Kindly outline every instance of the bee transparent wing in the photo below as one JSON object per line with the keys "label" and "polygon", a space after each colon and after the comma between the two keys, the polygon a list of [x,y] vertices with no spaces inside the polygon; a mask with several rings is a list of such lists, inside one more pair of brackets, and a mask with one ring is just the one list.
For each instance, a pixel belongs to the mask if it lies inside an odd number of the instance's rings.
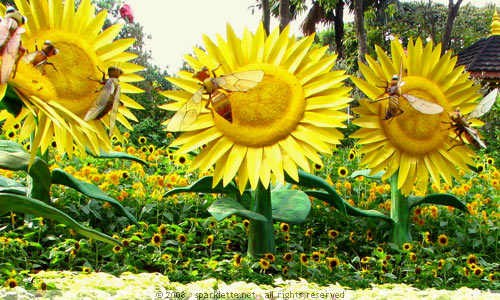
{"label": "bee transparent wing", "polygon": [[414,108],[422,113],[427,114],[439,114],[439,113],[443,112],[443,107],[438,104],[430,102],[427,101],[414,96],[409,94],[403,94],[403,97],[407,99],[408,101]]}
{"label": "bee transparent wing", "polygon": [[115,85],[115,90],[113,96],[113,104],[110,115],[109,136],[110,137],[112,136],[115,125],[117,115],[119,106],[120,106],[120,102],[121,88],[118,79],[112,77],[109,81],[113,80],[113,84]]}
{"label": "bee transparent wing", "polygon": [[167,126],[167,131],[182,131],[184,130],[195,122],[201,112],[202,104],[201,102],[203,94],[203,88],[200,88],[179,110],[171,119]]}
{"label": "bee transparent wing", "polygon": [[91,107],[84,118],[84,120],[88,122],[88,121],[101,118],[108,111],[104,111],[108,106],[109,101],[111,101],[111,98],[114,94],[116,88],[112,80],[108,79],[106,83],[102,88],[93,103]]}
{"label": "bee transparent wing", "polygon": [[9,30],[12,20],[8,19],[9,18],[5,18],[0,21],[0,46],[4,45],[5,44],[8,38],[10,33]]}
{"label": "bee transparent wing", "polygon": [[214,78],[213,79],[219,86],[228,91],[239,91],[243,92],[248,90],[256,86],[263,79],[264,75],[264,71],[260,70],[252,70],[250,71],[246,71],[229,74]]}
{"label": "bee transparent wing", "polygon": [[[469,127],[465,127],[465,129],[469,134],[469,135],[477,144],[483,148],[487,148],[486,144],[481,140],[477,131],[473,128]],[[470,142],[472,143],[471,140]]]}
{"label": "bee transparent wing", "polygon": [[14,65],[16,61],[19,48],[21,41],[21,34],[25,32],[25,30],[23,27],[19,27],[11,36],[8,40],[4,50],[2,54],[2,61],[0,71],[0,83],[5,84],[8,80],[12,71]]}
{"label": "bee transparent wing", "polygon": [[400,67],[398,80],[397,85],[397,87],[400,87],[404,85],[406,83],[402,82],[403,68],[403,60],[401,55],[400,62]]}
{"label": "bee transparent wing", "polygon": [[474,109],[467,117],[467,121],[469,119],[476,118],[480,117],[488,112],[496,101],[498,94],[498,88],[496,88],[483,98],[480,102]]}

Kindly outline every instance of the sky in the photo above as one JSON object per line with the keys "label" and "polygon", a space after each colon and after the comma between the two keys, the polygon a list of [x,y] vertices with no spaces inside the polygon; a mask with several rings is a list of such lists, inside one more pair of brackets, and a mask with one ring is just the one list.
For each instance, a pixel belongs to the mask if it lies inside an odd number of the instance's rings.
{"label": "sky", "polygon": [[[254,15],[249,7],[255,4],[257,0],[126,0],[121,2],[131,5],[134,15],[134,20],[142,25],[145,33],[151,35],[153,39],[146,39],[146,47],[152,51],[153,63],[171,74],[176,73],[182,64],[184,54],[192,54],[192,48],[197,45],[203,46],[202,34],[207,35],[212,41],[216,41],[217,34],[226,39],[226,23],[231,24],[237,36],[241,37],[245,27],[254,32],[258,26],[261,16],[261,11],[255,8]],[[463,0],[462,6],[471,3],[476,6],[483,6],[489,3],[495,4],[500,10],[500,0]],[[292,33],[300,35],[299,27],[305,15],[304,14],[290,24]],[[276,19],[271,19],[271,30],[280,24]],[[447,4],[449,0],[431,0],[435,3]],[[346,16],[346,20],[352,19],[352,17]],[[420,0],[426,2],[428,0]]]}

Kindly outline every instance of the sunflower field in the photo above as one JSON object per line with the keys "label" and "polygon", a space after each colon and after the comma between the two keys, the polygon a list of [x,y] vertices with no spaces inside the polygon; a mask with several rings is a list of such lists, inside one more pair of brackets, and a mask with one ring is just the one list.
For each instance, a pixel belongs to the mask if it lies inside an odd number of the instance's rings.
{"label": "sunflower field", "polygon": [[[124,24],[106,24],[108,10],[100,10],[90,1],[14,0],[15,7],[0,5],[0,34],[5,34],[0,67],[1,124],[0,157],[0,292],[1,299],[220,299],[396,298],[467,299],[500,299],[500,161],[496,141],[483,137],[483,115],[499,115],[498,89],[489,90],[472,80],[449,50],[442,55],[441,45],[410,38],[406,43],[394,38],[387,51],[375,45],[375,58],[367,54],[365,63],[359,62],[360,75],[348,74],[328,47],[317,44],[314,35],[298,38],[290,34],[290,26],[266,33],[262,23],[254,33],[247,28],[240,36],[228,23],[225,38],[203,36],[204,45],[195,47],[193,55],[186,55],[186,68],[165,78],[171,88],[149,87],[163,103],[157,107],[164,119],[150,126],[150,134],[135,135],[133,122],[140,122],[143,81],[138,55],[130,49],[136,39],[119,35]],[[129,6],[119,10],[126,22],[134,21]]]}

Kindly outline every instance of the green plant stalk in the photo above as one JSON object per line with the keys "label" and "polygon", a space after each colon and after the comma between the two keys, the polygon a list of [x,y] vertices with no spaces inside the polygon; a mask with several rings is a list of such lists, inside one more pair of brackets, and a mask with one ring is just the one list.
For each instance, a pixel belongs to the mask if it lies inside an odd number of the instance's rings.
{"label": "green plant stalk", "polygon": [[397,187],[398,179],[398,172],[395,172],[389,179],[391,187],[391,209],[390,216],[394,223],[392,235],[392,242],[401,247],[405,243],[412,241],[409,221],[410,219],[410,213],[409,204],[407,198],[401,192]]}
{"label": "green plant stalk", "polygon": [[275,246],[274,231],[272,217],[271,193],[269,188],[265,189],[261,182],[259,181],[251,206],[251,210],[264,216],[268,221],[253,220],[250,222],[248,247],[247,254],[251,257],[260,257],[266,253],[275,253]]}

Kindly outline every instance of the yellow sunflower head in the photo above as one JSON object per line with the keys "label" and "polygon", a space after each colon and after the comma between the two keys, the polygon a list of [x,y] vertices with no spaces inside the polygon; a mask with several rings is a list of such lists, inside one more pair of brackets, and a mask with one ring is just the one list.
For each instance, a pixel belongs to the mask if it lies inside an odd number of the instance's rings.
{"label": "yellow sunflower head", "polygon": [[[19,62],[16,75],[7,82],[14,87],[25,107],[16,118],[9,117],[5,114],[1,114],[0,119],[7,119],[4,128],[15,122],[24,122],[20,134],[20,140],[28,139],[34,132],[32,144],[33,153],[40,147],[43,154],[54,138],[58,152],[72,154],[74,144],[82,150],[87,146],[93,153],[99,153],[100,148],[106,151],[111,150],[111,143],[105,128],[110,126],[109,114],[105,114],[99,119],[86,122],[83,119],[100,93],[99,91],[103,86],[103,73],[99,70],[106,70],[112,66],[122,69],[124,73],[119,79],[122,93],[135,93],[143,92],[129,83],[143,80],[140,76],[132,73],[142,70],[142,67],[128,62],[138,56],[124,51],[134,43],[135,39],[121,39],[113,41],[123,27],[120,23],[101,31],[108,13],[105,9],[96,14],[96,9],[90,0],[82,0],[75,11],[75,1],[15,0],[19,12],[29,19],[24,26],[26,31],[22,36],[22,46],[29,51]],[[125,95],[121,94],[118,98],[122,104],[118,109],[116,120],[132,131],[132,128],[127,119],[138,121],[128,108],[142,109],[140,105]],[[40,62],[41,49],[47,52],[47,57]],[[0,4],[0,12],[3,16],[6,8]],[[122,139],[119,130],[115,129],[113,133]],[[7,85],[3,85],[0,91],[4,94]],[[103,98],[113,100],[113,96]],[[104,82],[109,78],[106,73]]]}
{"label": "yellow sunflower head", "polygon": [[[183,90],[161,92],[167,97],[175,101],[160,107],[177,112],[169,122],[178,122],[179,127],[187,132],[173,142],[173,146],[181,146],[177,154],[189,152],[206,144],[190,166],[190,171],[199,168],[202,173],[215,164],[214,186],[222,180],[225,186],[237,175],[239,188],[243,190],[249,181],[254,190],[260,181],[267,188],[272,174],[280,182],[284,182],[284,170],[293,180],[298,180],[298,166],[309,173],[310,167],[309,160],[318,165],[323,166],[319,153],[331,153],[331,149],[344,136],[336,127],[346,127],[342,122],[351,117],[341,111],[352,99],[347,96],[350,88],[344,87],[342,81],[347,78],[344,71],[332,71],[337,55],[326,55],[327,47],[318,48],[313,46],[314,35],[297,40],[289,35],[289,27],[280,32],[278,27],[267,37],[262,24],[254,34],[245,29],[242,39],[237,37],[230,25],[227,25],[227,42],[219,37],[216,44],[207,37],[203,36],[206,50],[194,48],[196,58],[186,55],[186,61],[197,73],[181,71],[176,78],[166,78]],[[199,98],[200,92],[204,92],[203,98]]]}
{"label": "yellow sunflower head", "polygon": [[[450,50],[441,57],[441,45],[434,47],[431,41],[424,48],[421,40],[409,40],[406,52],[397,38],[391,42],[391,59],[379,46],[375,47],[379,62],[367,55],[368,65],[360,64],[360,68],[365,80],[352,77],[353,82],[372,100],[366,99],[360,100],[361,106],[354,111],[361,116],[352,122],[361,128],[350,137],[361,139],[356,143],[363,145],[358,152],[366,154],[360,162],[372,169],[372,174],[386,170],[382,179],[386,179],[398,172],[398,188],[407,196],[412,189],[412,185],[417,182],[419,191],[426,191],[430,173],[434,183],[440,186],[440,174],[448,185],[452,184],[452,176],[459,177],[456,167],[468,170],[467,164],[472,165],[474,154],[468,147],[453,147],[457,142],[450,123],[450,116],[459,106],[468,113],[473,109],[479,96],[476,92],[480,86],[474,86],[463,66],[455,67],[457,58],[453,57]],[[399,79],[400,83],[396,91],[396,83]],[[387,113],[392,109],[393,115]]]}

